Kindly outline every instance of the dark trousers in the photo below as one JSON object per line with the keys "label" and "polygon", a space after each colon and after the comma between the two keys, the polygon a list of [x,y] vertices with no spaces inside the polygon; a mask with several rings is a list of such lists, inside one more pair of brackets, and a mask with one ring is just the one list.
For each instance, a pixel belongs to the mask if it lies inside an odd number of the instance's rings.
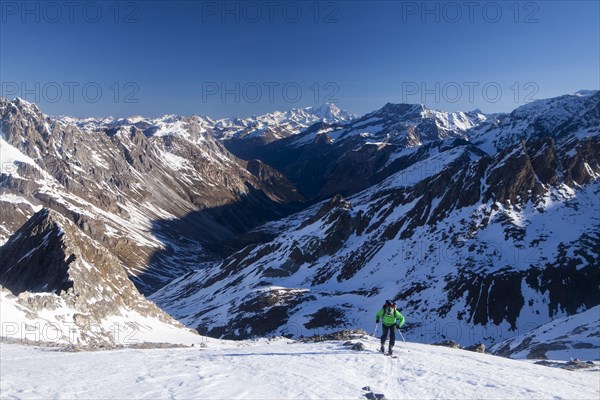
{"label": "dark trousers", "polygon": [[386,324],[382,324],[382,328],[381,345],[384,346],[389,332],[390,337],[390,341],[389,346],[391,348],[394,346],[395,342],[395,325],[389,326],[384,325]]}

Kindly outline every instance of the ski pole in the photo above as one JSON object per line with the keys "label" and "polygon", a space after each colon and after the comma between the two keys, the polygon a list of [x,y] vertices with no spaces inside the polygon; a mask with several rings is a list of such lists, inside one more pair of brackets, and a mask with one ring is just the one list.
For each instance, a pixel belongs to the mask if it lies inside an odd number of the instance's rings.
{"label": "ski pole", "polygon": [[397,328],[398,332],[399,333],[401,337],[403,342],[406,343],[406,341],[401,331],[400,332],[400,328]]}
{"label": "ski pole", "polygon": [[[401,338],[404,343],[406,344],[406,341],[401,331],[400,332],[400,328],[397,327],[397,330],[400,335]],[[409,352],[411,351],[407,349],[408,353]]]}
{"label": "ski pole", "polygon": [[376,332],[378,327],[378,323],[376,323],[375,328],[373,332],[372,337],[375,337]]}

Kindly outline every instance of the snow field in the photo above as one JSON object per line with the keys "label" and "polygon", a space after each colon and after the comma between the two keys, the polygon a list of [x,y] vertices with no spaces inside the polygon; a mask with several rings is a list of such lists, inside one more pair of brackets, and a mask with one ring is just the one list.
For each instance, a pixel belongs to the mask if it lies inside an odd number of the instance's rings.
{"label": "snow field", "polygon": [[364,342],[369,350],[362,352],[350,350],[337,342],[307,343],[288,343],[286,339],[234,342],[209,340],[206,348],[197,347],[170,349],[132,349],[109,351],[68,353],[6,343],[0,345],[2,379],[0,386],[2,399],[34,398],[120,398],[285,399],[364,399],[362,387],[369,386],[375,393],[383,393],[388,399],[421,398],[496,398],[517,399],[522,398],[555,399],[559,398],[598,399],[600,392],[600,371],[569,371],[541,366],[526,362],[460,350],[412,343],[398,343],[396,347],[397,360],[375,353],[379,340],[374,338]]}

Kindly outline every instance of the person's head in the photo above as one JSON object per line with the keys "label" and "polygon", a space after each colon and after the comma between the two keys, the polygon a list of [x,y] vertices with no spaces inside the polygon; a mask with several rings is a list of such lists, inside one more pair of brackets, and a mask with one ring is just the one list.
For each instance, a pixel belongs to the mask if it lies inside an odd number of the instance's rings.
{"label": "person's head", "polygon": [[393,300],[386,300],[385,305],[385,307],[390,307],[395,308],[396,306]]}

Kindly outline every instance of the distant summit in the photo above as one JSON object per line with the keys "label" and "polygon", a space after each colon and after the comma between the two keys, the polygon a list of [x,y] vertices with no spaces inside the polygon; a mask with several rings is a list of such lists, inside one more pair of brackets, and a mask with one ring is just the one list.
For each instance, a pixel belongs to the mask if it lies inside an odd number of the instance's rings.
{"label": "distant summit", "polygon": [[304,108],[304,110],[322,119],[322,122],[331,123],[346,121],[348,121],[356,117],[355,115],[351,114],[346,111],[341,109],[333,103],[325,103],[320,106],[315,108],[311,107]]}

